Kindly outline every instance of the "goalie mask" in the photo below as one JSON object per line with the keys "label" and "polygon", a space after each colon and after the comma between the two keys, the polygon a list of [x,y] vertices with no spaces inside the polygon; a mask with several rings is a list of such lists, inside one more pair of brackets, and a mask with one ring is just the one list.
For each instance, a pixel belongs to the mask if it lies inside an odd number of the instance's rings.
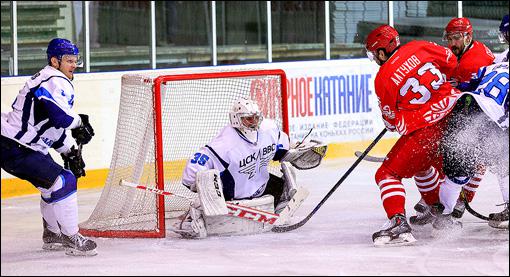
{"label": "goalie mask", "polygon": [[258,130],[263,119],[263,117],[257,104],[257,103],[249,99],[241,98],[234,104],[230,113],[230,120],[232,127],[236,128],[249,142],[253,143],[257,142],[258,136]]}

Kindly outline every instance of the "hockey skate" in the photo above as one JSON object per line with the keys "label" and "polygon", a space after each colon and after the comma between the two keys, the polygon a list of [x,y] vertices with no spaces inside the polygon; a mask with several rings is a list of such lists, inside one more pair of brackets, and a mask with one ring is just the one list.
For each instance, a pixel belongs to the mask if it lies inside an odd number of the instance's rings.
{"label": "hockey skate", "polygon": [[421,200],[414,206],[415,211],[417,212],[416,215],[410,217],[409,222],[413,225],[425,225],[434,221],[435,217],[432,210],[431,206],[427,205],[423,199],[419,199]]}
{"label": "hockey skate", "polygon": [[55,233],[49,230],[47,222],[43,219],[43,234],[42,238],[43,240],[43,244],[42,249],[47,250],[55,251],[62,250],[64,249],[63,244],[62,245],[63,241],[62,235],[59,231],[59,233]]}
{"label": "hockey skate", "polygon": [[372,239],[373,237],[374,246],[378,247],[383,246],[397,246],[411,244],[417,241],[411,233],[411,228],[407,221],[405,216],[401,214],[397,214],[390,219],[382,228],[382,230],[377,232],[373,234]]}
{"label": "hockey skate", "polygon": [[76,256],[93,256],[98,254],[96,248],[97,246],[95,242],[87,238],[82,236],[80,233],[76,233],[76,234],[69,236],[62,234],[63,241],[63,245],[67,255]]}
{"label": "hockey skate", "polygon": [[203,238],[207,237],[207,232],[203,215],[200,210],[190,207],[190,209],[184,218],[181,222],[178,229],[172,230],[184,238],[188,239]]}
{"label": "hockey skate", "polygon": [[437,230],[457,230],[462,228],[462,223],[456,219],[453,215],[454,214],[440,214],[435,217],[435,218],[434,222],[432,224],[433,228]]}
{"label": "hockey skate", "polygon": [[464,200],[462,195],[457,201],[453,211],[452,214],[453,217],[458,219],[462,218],[463,215],[465,211],[465,205]]}
{"label": "hockey skate", "polygon": [[437,203],[432,206],[435,211],[436,215],[433,223],[432,224],[433,229],[432,234],[433,237],[444,238],[450,238],[455,237],[459,235],[462,229],[462,223],[458,219],[453,217],[452,214],[443,214],[444,207],[441,203]]}
{"label": "hockey skate", "polygon": [[502,212],[498,213],[493,213],[489,214],[489,226],[500,229],[508,229],[509,217],[509,204],[505,202],[505,208]]}

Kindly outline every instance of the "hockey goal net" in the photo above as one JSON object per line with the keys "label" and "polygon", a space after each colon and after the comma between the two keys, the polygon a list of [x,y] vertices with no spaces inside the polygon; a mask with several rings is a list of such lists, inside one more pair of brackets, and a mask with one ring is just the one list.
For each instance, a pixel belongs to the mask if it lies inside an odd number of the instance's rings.
{"label": "hockey goal net", "polygon": [[[228,114],[235,100],[241,97],[249,97],[257,102],[265,118],[274,119],[283,131],[288,132],[288,125],[286,103],[286,79],[283,70],[249,70],[154,76],[127,74],[122,76],[121,96],[114,147],[109,173],[100,198],[89,219],[79,225],[81,233],[88,236],[115,237],[166,237],[166,220],[177,217],[189,210],[189,202],[182,198],[158,195],[147,191],[119,185],[121,180],[194,198],[194,194],[181,184],[181,176],[187,160],[200,148],[216,135],[220,129],[229,123]],[[271,172],[277,173],[276,165],[272,164]]]}

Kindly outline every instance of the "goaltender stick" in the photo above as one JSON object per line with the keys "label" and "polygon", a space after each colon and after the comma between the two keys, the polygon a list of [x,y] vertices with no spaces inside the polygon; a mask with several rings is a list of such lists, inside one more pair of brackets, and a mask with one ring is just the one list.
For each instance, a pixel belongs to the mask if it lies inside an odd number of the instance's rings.
{"label": "goaltender stick", "polygon": [[[309,193],[304,187],[297,186],[294,169],[310,169],[318,166],[326,152],[327,146],[315,140],[308,140],[291,147],[288,135],[279,129],[273,120],[264,119],[256,102],[250,99],[242,98],[235,102],[230,113],[230,123],[221,130],[217,136],[192,156],[184,169],[182,181],[185,186],[199,195],[191,205],[187,216],[181,223],[176,232],[187,238],[203,238],[209,235],[238,235],[258,233],[271,230],[271,225],[235,217],[229,216],[225,201],[232,201],[237,204],[279,214],[286,211],[292,214],[302,201],[291,201],[298,194],[303,201]],[[283,175],[281,178],[269,173],[268,166],[271,160],[280,161]]]}

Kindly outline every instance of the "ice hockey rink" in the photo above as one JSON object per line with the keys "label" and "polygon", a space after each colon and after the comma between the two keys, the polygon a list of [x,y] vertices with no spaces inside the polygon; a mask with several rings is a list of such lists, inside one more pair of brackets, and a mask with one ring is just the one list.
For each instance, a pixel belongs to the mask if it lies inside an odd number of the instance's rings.
{"label": "ice hockey rink", "polygon": [[[464,227],[460,234],[441,235],[433,233],[431,225],[421,228],[415,227],[413,231],[418,243],[409,246],[377,248],[372,245],[371,235],[380,229],[386,220],[378,189],[373,180],[377,164],[363,161],[313,217],[303,227],[287,233],[266,233],[257,235],[228,237],[211,237],[200,240],[181,239],[171,231],[164,239],[116,239],[96,238],[99,255],[92,257],[77,257],[67,256],[62,252],[47,252],[41,249],[42,224],[39,209],[39,195],[2,199],[1,214],[1,275],[7,275],[462,275],[509,275],[509,234],[507,230],[498,230],[490,227],[483,221],[466,212],[463,219]],[[297,221],[305,216],[315,207],[355,160],[355,156],[347,159],[326,160],[319,168],[298,172],[298,182],[307,187],[311,193],[293,220]],[[472,204],[473,208],[484,215],[502,210],[495,205],[503,201],[494,175],[487,173]],[[91,213],[100,195],[100,188],[78,191],[80,221],[85,220]],[[405,180],[408,216],[414,214],[412,208],[419,198],[419,193],[412,182]]]}

